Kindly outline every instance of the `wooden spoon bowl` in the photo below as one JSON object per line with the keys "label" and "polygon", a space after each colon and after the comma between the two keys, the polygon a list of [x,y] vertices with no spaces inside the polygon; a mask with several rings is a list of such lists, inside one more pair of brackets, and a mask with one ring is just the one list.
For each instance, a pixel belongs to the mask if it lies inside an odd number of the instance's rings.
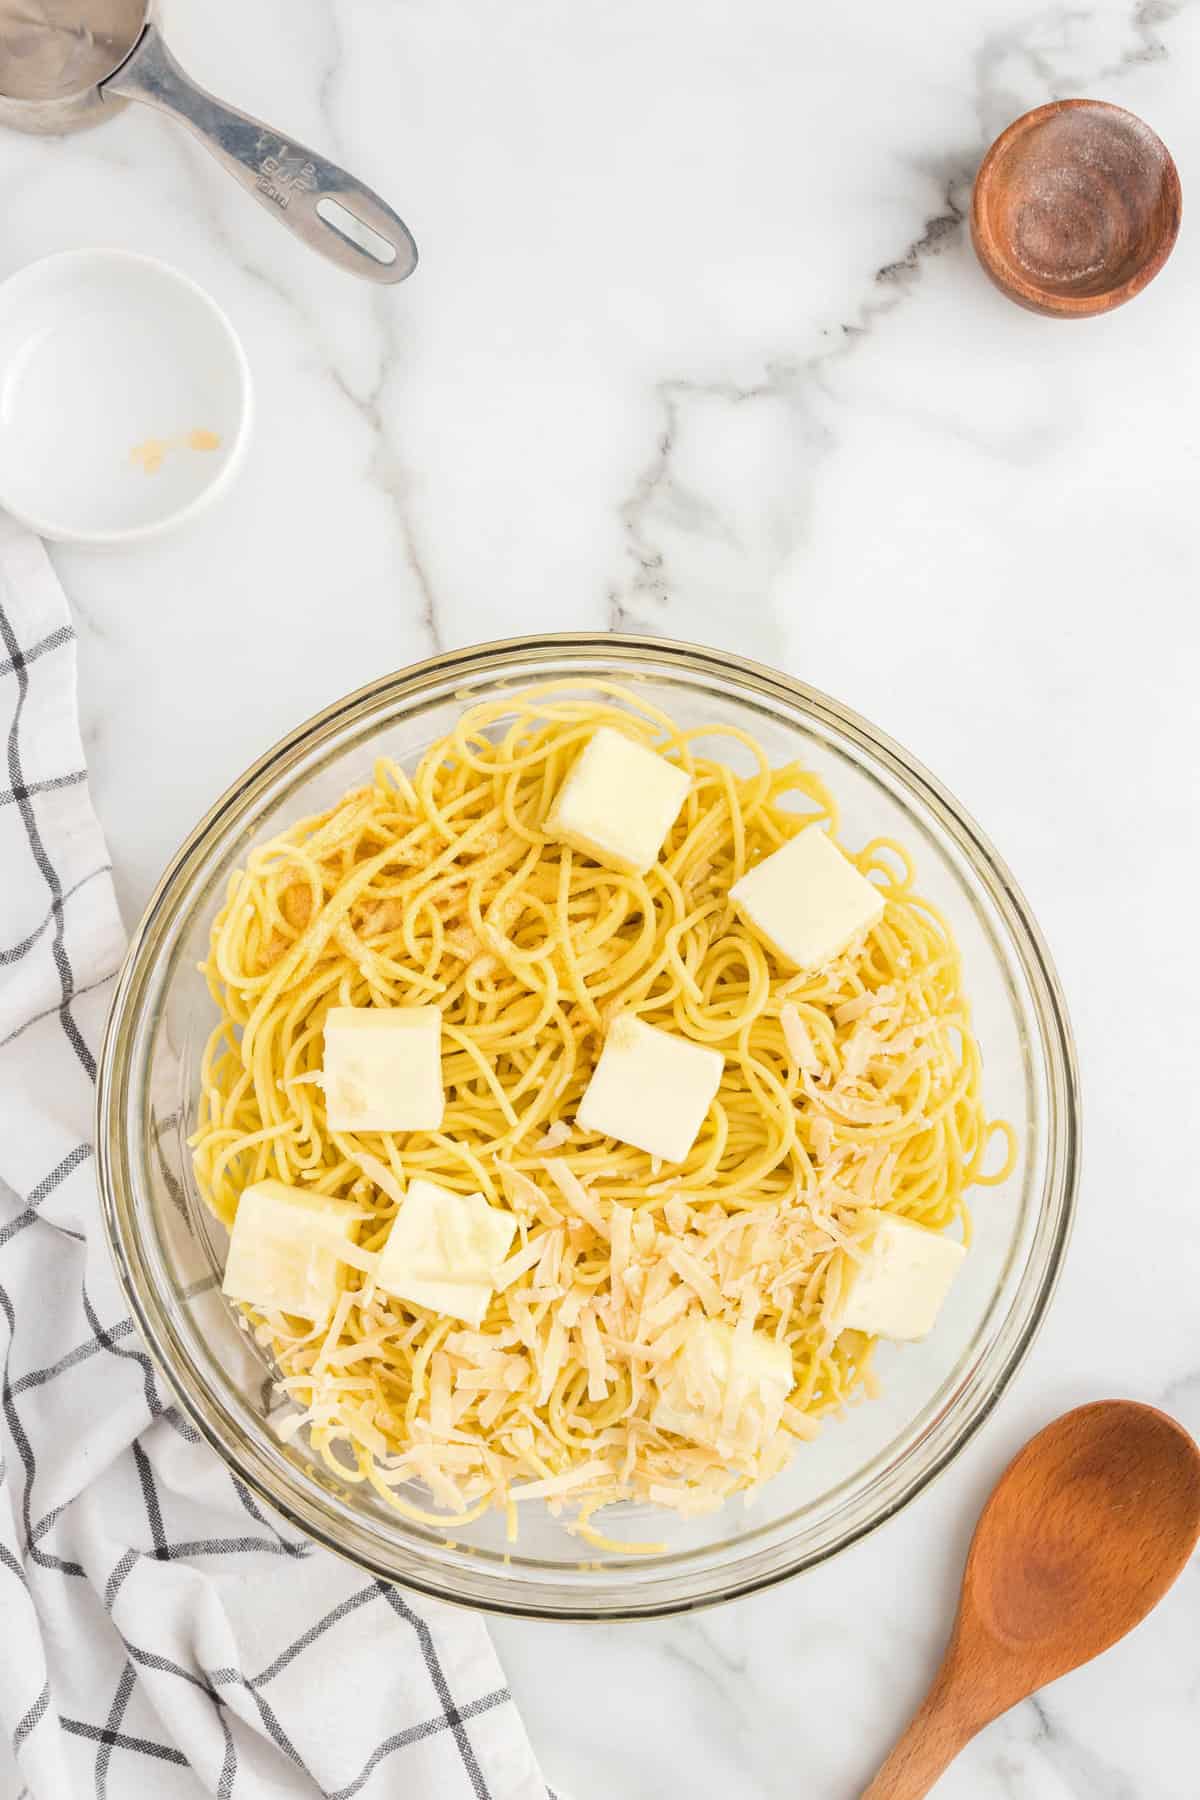
{"label": "wooden spoon bowl", "polygon": [[1180,179],[1171,156],[1157,135],[1137,116],[1105,102],[1071,98],[1042,106],[1018,118],[992,143],[975,178],[970,217],[971,237],[983,268],[1001,291],[1024,307],[1047,316],[1084,317],[1108,311],[1137,295],[1162,268],[1175,243],[1182,214]]}
{"label": "wooden spoon bowl", "polygon": [[1180,1425],[1154,1408],[1126,1400],[1088,1405],[1060,1418],[1031,1440],[1002,1477],[982,1513],[968,1556],[958,1616],[943,1664],[920,1711],[861,1800],[916,1800],[925,1795],[959,1750],[986,1724],[1037,1690],[1108,1649],[1145,1617],[1181,1572],[1200,1536],[1200,1451]]}

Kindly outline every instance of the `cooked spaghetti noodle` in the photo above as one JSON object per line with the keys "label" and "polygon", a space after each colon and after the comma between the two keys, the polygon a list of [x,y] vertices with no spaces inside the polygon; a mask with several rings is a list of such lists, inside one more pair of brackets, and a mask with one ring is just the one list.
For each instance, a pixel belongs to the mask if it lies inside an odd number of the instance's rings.
{"label": "cooked spaghetti noodle", "polygon": [[[450,1526],[506,1506],[511,1536],[522,1498],[579,1506],[572,1528],[607,1546],[588,1518],[605,1503],[628,1498],[699,1513],[778,1471],[820,1420],[870,1383],[871,1339],[833,1325],[845,1271],[860,1252],[863,1209],[878,1207],[969,1238],[968,1188],[1004,1180],[1016,1155],[1012,1128],[986,1119],[958,949],[944,916],[918,895],[905,849],[881,838],[850,857],[886,896],[885,913],[863,942],[816,974],[784,970],[730,905],[730,885],[809,822],[838,823],[826,785],[798,763],[773,769],[753,737],[727,726],[684,729],[631,693],[599,682],[550,684],[469,709],[410,775],[381,760],[369,784],[254,850],[231,879],[204,968],[221,1016],[205,1055],[193,1157],[203,1196],[227,1225],[246,1186],[270,1177],[357,1203],[363,1218],[333,1317],[322,1324],[246,1309],[293,1410],[283,1430],[301,1428],[341,1480],[366,1483],[407,1516]],[[700,1135],[685,1162],[662,1167],[640,1150],[586,1133],[573,1121],[609,1023],[626,1012],[724,1053],[724,1078]],[[447,1110],[439,1131],[342,1135],[328,1129],[320,1080],[324,1017],[332,1005],[440,1008]],[[614,872],[544,835],[548,807],[583,743],[608,722],[688,770],[691,791],[656,863],[645,876]],[[794,1386],[770,1441],[732,1459],[654,1427],[655,1379],[698,1316],[768,1333],[791,1351]],[[378,1291],[371,1270],[413,1176],[512,1212],[518,1231],[479,1329]],[[724,737],[739,769],[699,753]],[[983,1168],[992,1136],[1005,1140],[998,1168]]]}

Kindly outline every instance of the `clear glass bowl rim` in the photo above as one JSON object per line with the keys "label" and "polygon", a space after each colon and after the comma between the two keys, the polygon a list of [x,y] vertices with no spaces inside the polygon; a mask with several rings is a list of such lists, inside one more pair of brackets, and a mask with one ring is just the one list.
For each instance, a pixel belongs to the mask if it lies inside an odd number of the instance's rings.
{"label": "clear glass bowl rim", "polygon": [[[442,653],[374,680],[331,704],[279,740],[222,794],[172,857],[132,935],[115,989],[98,1070],[96,1108],[97,1167],[103,1223],[120,1286],[148,1349],[187,1419],[243,1482],[306,1536],[378,1578],[403,1584],[441,1601],[512,1616],[566,1620],[645,1618],[691,1610],[764,1589],[833,1557],[895,1515],[943,1473],[989,1417],[1028,1353],[1057,1286],[1073,1225],[1080,1169],[1080,1091],[1075,1043],[1060,983],[1042,933],[1010,870],[972,818],[941,783],[892,739],[843,704],[797,679],[726,651],[672,639],[618,633],[568,632],[496,640]],[[400,1565],[362,1543],[350,1546],[336,1517],[280,1481],[251,1441],[229,1431],[202,1384],[182,1377],[171,1349],[175,1326],[139,1255],[123,1097],[128,1083],[136,1009],[130,1007],[162,940],[189,906],[194,866],[202,862],[232,814],[244,815],[271,784],[338,731],[456,676],[503,675],[511,664],[535,681],[539,655],[562,677],[562,662],[578,656],[583,677],[603,657],[635,674],[642,656],[794,707],[866,752],[927,808],[961,853],[1002,917],[1029,988],[1047,1064],[1047,1160],[1034,1242],[1007,1316],[982,1357],[972,1405],[938,1424],[916,1457],[906,1457],[888,1476],[882,1496],[850,1506],[839,1531],[815,1548],[777,1554],[770,1567],[704,1586],[704,1592],[620,1598],[578,1594],[572,1603],[549,1604],[516,1592],[476,1591],[458,1572],[423,1566],[416,1551]]]}

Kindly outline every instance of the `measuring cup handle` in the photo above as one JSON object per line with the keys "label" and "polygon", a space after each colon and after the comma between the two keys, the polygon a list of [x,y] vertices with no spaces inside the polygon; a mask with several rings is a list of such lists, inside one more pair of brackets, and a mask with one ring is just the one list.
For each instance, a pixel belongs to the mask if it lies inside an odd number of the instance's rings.
{"label": "measuring cup handle", "polygon": [[142,101],[178,118],[253,197],[308,245],[347,271],[378,283],[396,283],[410,275],[418,262],[415,242],[401,219],[378,195],[330,161],[256,119],[222,102],[191,81],[171,56],[154,25],[149,24],[130,57],[103,86],[103,94]]}

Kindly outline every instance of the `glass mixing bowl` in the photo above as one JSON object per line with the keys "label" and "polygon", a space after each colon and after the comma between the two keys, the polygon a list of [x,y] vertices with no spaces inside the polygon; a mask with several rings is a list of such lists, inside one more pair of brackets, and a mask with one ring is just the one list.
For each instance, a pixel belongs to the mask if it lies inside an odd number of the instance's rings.
{"label": "glass mixing bowl", "polygon": [[[116,992],[98,1083],[99,1166],[105,1223],[131,1310],[187,1416],[240,1477],[305,1533],[374,1573],[449,1600],[526,1616],[619,1618],[669,1613],[755,1590],[827,1558],[893,1514],[945,1468],[991,1411],[1029,1346],[1053,1291],[1068,1239],[1078,1172],[1078,1093],[1070,1028],[1050,957],[1022,895],[987,840],[939,784],[883,735],[827,697],[772,671],[714,651],[658,640],[575,634],[494,644],[449,654],[387,677],[334,705],[278,744],[219,800],[174,858],[134,935]],[[280,1417],[267,1362],[218,1292],[225,1236],[198,1196],[185,1143],[195,1121],[199,1056],[215,1015],[198,966],[230,873],[254,843],[339,799],[383,752],[409,766],[467,705],[535,681],[565,677],[618,679],[687,724],[730,723],[752,730],[776,763],[800,756],[835,790],[850,844],[885,834],[904,841],[916,858],[920,886],[950,917],[963,952],[991,1115],[1008,1117],[1019,1131],[1019,1159],[1005,1185],[976,1193],[974,1245],[931,1338],[914,1346],[879,1345],[880,1396],[835,1417],[748,1506],[740,1496],[710,1517],[688,1521],[628,1505],[609,1528],[617,1537],[667,1539],[666,1552],[645,1557],[591,1551],[545,1508],[523,1507],[519,1542],[507,1545],[499,1514],[443,1533],[412,1523],[330,1473],[299,1440],[281,1443],[271,1419]]]}

